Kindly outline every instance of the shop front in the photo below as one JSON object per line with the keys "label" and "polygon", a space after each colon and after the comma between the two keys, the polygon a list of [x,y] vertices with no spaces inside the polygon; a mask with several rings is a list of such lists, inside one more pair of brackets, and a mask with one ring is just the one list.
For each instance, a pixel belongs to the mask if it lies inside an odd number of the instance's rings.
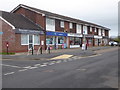
{"label": "shop front", "polygon": [[67,40],[68,44],[67,44],[69,48],[78,48],[82,46],[82,37],[84,37],[80,34],[70,33],[68,33],[68,39]]}
{"label": "shop front", "polygon": [[101,46],[102,44],[102,36],[99,36],[95,35],[94,38],[95,42],[95,46]]}
{"label": "shop front", "polygon": [[27,30],[23,29],[16,29],[15,31],[16,43],[16,47],[17,45],[16,51],[20,51],[18,52],[22,51],[20,52],[25,51],[27,51],[32,49],[33,46],[33,49],[37,50],[40,46],[41,45],[41,41],[42,41],[41,37],[44,36],[44,32],[43,31],[35,30],[31,30],[25,29]]}
{"label": "shop front", "polygon": [[68,48],[66,47],[65,47],[67,43],[66,42],[67,33],[59,32],[46,32],[46,43],[47,47],[48,45],[52,48],[50,49],[57,49]]}
{"label": "shop front", "polygon": [[85,35],[87,46],[91,47],[94,46],[94,39],[93,35]]}

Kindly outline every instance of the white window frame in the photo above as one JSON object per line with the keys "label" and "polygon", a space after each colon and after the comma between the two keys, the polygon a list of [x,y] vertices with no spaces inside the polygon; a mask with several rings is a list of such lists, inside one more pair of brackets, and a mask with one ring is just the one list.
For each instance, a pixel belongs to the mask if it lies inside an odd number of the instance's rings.
{"label": "white window frame", "polygon": [[60,27],[63,28],[64,28],[64,21],[60,21]]}
{"label": "white window frame", "polygon": [[[21,34],[21,45],[29,45],[29,35],[27,34]],[[27,41],[28,39],[27,44],[23,44],[22,41],[22,36],[25,35],[27,36]]]}
{"label": "white window frame", "polygon": [[[83,34],[84,34],[88,34],[88,30],[87,26],[83,26]],[[84,32],[85,30],[85,33]]]}
{"label": "white window frame", "polygon": [[82,34],[82,25],[78,24],[76,25],[77,29],[77,33]]}
{"label": "white window frame", "polygon": [[103,28],[102,33],[102,35],[105,36],[105,30]]}
{"label": "white window frame", "polygon": [[101,36],[101,29],[99,29],[99,36]]}
{"label": "white window frame", "polygon": [[97,28],[95,28],[94,30],[95,34],[97,32]]}
{"label": "white window frame", "polygon": [[55,19],[47,18],[46,19],[46,30],[49,31],[55,31]]}
{"label": "white window frame", "polygon": [[69,28],[72,29],[73,29],[73,23],[70,22],[69,24]]}
{"label": "white window frame", "polygon": [[[34,45],[40,45],[40,35],[33,35],[33,39],[34,37],[33,41]],[[35,43],[35,36],[38,36],[39,38],[39,43]]]}
{"label": "white window frame", "polygon": [[90,27],[90,32],[92,32],[92,27]]}

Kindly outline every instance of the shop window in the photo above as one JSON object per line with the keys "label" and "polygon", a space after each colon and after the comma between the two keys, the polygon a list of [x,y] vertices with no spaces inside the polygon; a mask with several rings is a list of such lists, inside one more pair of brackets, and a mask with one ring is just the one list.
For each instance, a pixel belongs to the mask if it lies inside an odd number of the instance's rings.
{"label": "shop window", "polygon": [[50,36],[47,36],[46,38],[46,42],[47,46],[49,44],[54,44],[54,38]]}
{"label": "shop window", "polygon": [[70,37],[70,45],[80,45],[81,43],[81,39],[77,37]]}
{"label": "shop window", "polygon": [[58,37],[58,44],[63,44],[64,42],[64,37]]}
{"label": "shop window", "polygon": [[38,35],[34,35],[34,45],[40,45],[40,36]]}
{"label": "shop window", "polygon": [[26,34],[21,34],[21,45],[28,45],[28,35]]}
{"label": "shop window", "polygon": [[60,24],[61,28],[64,28],[64,21],[61,21]]}

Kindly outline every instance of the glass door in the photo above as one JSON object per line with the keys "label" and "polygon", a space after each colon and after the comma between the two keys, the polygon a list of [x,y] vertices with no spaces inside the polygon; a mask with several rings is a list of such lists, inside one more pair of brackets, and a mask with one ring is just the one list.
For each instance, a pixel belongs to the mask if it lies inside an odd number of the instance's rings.
{"label": "glass door", "polygon": [[28,49],[31,50],[33,46],[33,50],[34,48],[33,39],[33,35],[29,35],[29,42]]}

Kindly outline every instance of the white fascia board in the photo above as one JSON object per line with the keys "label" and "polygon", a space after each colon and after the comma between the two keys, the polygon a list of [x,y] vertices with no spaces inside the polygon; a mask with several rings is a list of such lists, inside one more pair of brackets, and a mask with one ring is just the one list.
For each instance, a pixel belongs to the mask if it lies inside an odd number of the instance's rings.
{"label": "white fascia board", "polygon": [[12,29],[15,29],[15,26],[14,26],[2,17],[0,15],[0,19],[4,21],[6,23],[12,27]]}

